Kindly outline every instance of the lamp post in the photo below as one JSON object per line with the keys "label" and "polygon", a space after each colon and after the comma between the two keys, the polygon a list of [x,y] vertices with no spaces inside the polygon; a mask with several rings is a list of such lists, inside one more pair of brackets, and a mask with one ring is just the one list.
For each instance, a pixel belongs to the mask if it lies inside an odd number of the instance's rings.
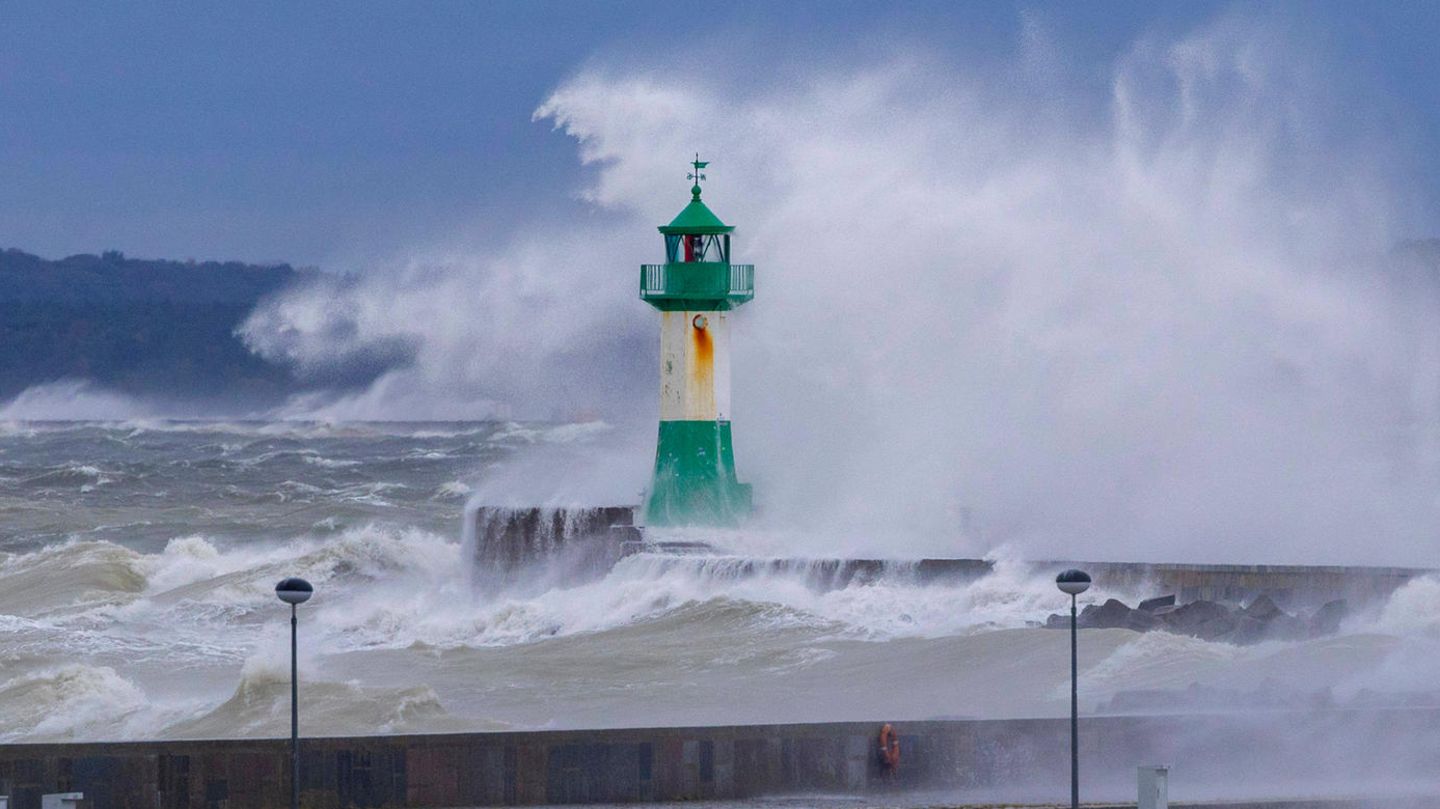
{"label": "lamp post", "polygon": [[277,584],[275,589],[278,598],[291,606],[291,684],[292,688],[291,737],[292,768],[291,773],[291,809],[299,809],[300,760],[298,737],[298,674],[297,651],[297,606],[306,601],[313,595],[313,586],[302,578],[291,577],[283,580]]}
{"label": "lamp post", "polygon": [[1078,746],[1078,638],[1076,597],[1091,586],[1091,577],[1083,571],[1076,569],[1069,569],[1059,574],[1056,579],[1057,587],[1063,592],[1070,595],[1072,600],[1071,617],[1071,760],[1072,767],[1071,778],[1071,809],[1079,809]]}

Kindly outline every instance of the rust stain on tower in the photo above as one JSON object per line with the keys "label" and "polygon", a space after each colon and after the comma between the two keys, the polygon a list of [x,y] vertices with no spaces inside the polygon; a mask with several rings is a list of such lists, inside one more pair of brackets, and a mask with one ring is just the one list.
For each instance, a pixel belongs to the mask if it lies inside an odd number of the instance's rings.
{"label": "rust stain on tower", "polygon": [[714,352],[713,343],[706,328],[699,327],[696,323],[692,323],[690,331],[692,347],[695,361],[692,366],[692,375],[697,383],[708,385],[713,377],[713,356]]}

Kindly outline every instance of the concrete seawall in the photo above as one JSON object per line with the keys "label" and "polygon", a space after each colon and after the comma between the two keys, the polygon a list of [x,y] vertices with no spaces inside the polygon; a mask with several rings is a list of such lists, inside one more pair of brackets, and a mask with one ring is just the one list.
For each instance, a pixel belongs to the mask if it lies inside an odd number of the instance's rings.
{"label": "concrete seawall", "polygon": [[[802,793],[859,794],[910,789],[940,791],[955,801],[1061,801],[1068,786],[1068,724],[1064,719],[898,722],[902,752],[899,771],[886,773],[874,752],[879,723],[824,724],[393,736],[312,739],[303,741],[303,805],[309,807],[432,807],[722,799]],[[1440,739],[1440,709],[1150,717],[1107,716],[1082,718],[1082,768],[1088,800],[1119,801],[1133,795],[1135,765],[1160,762],[1176,764],[1171,793],[1176,800],[1271,795],[1364,794],[1364,783],[1440,783],[1440,760],[1432,753]],[[94,809],[245,809],[285,805],[288,797],[288,742],[282,739],[68,744],[0,745],[0,795],[9,795],[11,809],[39,809],[41,793],[81,791]]]}
{"label": "concrete seawall", "polygon": [[[1266,594],[1279,605],[1292,608],[1313,607],[1338,598],[1357,604],[1383,599],[1410,580],[1433,571],[1418,568],[1292,565],[1248,565],[1075,561],[1030,561],[1035,574],[1049,576],[1068,566],[1085,568],[1101,587],[1142,596],[1175,594],[1182,603],[1202,599],[1240,604]],[[623,557],[640,552],[673,552],[681,556],[710,550],[702,545],[656,543],[634,521],[634,507],[617,506],[582,509],[524,509],[481,507],[467,515],[475,541],[472,560],[480,580],[503,583],[522,575],[527,567],[538,564],[563,566],[570,578],[578,580],[601,575]],[[938,558],[916,560],[775,558],[756,557],[730,569],[736,575],[801,574],[813,588],[823,590],[874,580],[882,576],[910,576],[920,583],[946,583],[977,579],[993,570],[993,563],[984,559]]]}
{"label": "concrete seawall", "polygon": [[1278,605],[1295,607],[1315,606],[1334,599],[1345,599],[1354,603],[1364,603],[1383,599],[1413,579],[1434,572],[1417,568],[1342,566],[1178,564],[1150,563],[1076,562],[1035,563],[1036,570],[1058,570],[1066,566],[1082,567],[1107,588],[1154,594],[1175,594],[1181,602],[1204,600],[1237,603],[1247,601],[1263,594],[1271,597]]}

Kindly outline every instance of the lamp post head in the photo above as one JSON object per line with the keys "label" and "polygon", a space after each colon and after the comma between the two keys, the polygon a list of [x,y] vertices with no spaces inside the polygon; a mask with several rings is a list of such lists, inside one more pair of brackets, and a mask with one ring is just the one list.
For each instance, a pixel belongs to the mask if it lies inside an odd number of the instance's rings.
{"label": "lamp post head", "polygon": [[1086,591],[1090,586],[1092,581],[1090,575],[1078,569],[1070,569],[1059,574],[1056,579],[1057,586],[1062,592],[1074,596]]}
{"label": "lamp post head", "polygon": [[291,577],[283,580],[277,584],[275,589],[277,597],[288,604],[297,605],[308,600],[313,594],[313,586],[303,578]]}

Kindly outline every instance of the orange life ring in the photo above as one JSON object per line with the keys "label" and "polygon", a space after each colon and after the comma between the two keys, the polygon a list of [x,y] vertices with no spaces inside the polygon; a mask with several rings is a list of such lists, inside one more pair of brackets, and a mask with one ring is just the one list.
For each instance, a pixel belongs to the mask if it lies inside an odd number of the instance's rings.
{"label": "orange life ring", "polygon": [[881,727],[879,742],[880,761],[885,768],[891,770],[897,769],[900,761],[900,746],[898,737],[892,725],[887,723]]}

